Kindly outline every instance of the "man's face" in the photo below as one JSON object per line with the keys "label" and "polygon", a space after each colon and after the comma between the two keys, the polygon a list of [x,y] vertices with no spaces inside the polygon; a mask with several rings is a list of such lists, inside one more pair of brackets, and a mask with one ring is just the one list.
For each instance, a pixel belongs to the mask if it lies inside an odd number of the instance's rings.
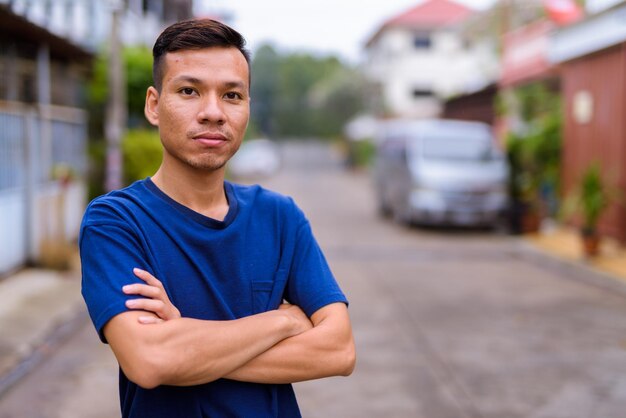
{"label": "man's face", "polygon": [[164,165],[185,165],[192,168],[211,171],[222,169],[226,163],[239,148],[247,126],[249,115],[249,71],[247,62],[241,52],[235,48],[212,47],[196,50],[186,50],[167,53],[163,61],[164,68],[161,93],[152,87],[148,89],[146,100],[145,114],[151,124],[158,126],[164,149]]}

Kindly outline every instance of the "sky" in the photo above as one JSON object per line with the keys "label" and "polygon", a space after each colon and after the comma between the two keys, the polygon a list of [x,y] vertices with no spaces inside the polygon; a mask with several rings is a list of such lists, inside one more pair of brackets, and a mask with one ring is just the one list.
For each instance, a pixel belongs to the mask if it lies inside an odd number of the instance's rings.
{"label": "sky", "polygon": [[[355,63],[359,61],[364,44],[386,20],[419,4],[424,0],[202,0],[198,12],[205,13],[215,10],[222,10],[232,13],[232,19],[229,23],[247,39],[249,48],[253,51],[261,44],[269,42],[281,50],[300,50],[317,54],[335,54],[350,62]],[[475,9],[483,9],[494,3],[495,0],[456,0],[460,3]]]}

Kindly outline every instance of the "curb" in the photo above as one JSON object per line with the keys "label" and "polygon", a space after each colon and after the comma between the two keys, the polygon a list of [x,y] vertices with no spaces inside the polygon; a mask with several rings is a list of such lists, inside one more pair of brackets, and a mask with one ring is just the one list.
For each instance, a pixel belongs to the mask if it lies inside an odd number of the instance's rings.
{"label": "curb", "polygon": [[79,310],[70,317],[62,321],[53,328],[46,336],[41,343],[34,347],[32,351],[27,355],[19,360],[14,366],[0,377],[0,398],[29,373],[55,352],[66,341],[88,322],[89,319],[86,310]]}
{"label": "curb", "polygon": [[0,361],[0,396],[4,395],[25,376],[35,368],[39,366],[69,338],[85,324],[88,319],[86,309],[80,295],[80,277],[74,272],[61,272],[47,269],[27,268],[19,271],[0,282],[0,327],[2,331],[0,342],[2,350]]}
{"label": "curb", "polygon": [[517,242],[519,250],[514,253],[515,257],[531,262],[547,270],[554,271],[558,271],[563,278],[567,280],[573,280],[585,284],[616,293],[625,298],[626,298],[626,281],[597,269],[592,266],[581,261],[575,261],[567,260],[535,247],[534,245],[522,239]]}

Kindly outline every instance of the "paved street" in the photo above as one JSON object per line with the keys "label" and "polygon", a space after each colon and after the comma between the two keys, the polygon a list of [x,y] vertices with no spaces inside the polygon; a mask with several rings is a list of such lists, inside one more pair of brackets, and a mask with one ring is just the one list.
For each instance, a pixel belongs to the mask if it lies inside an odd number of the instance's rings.
{"label": "paved street", "polygon": [[[293,196],[311,220],[313,229],[340,283],[348,295],[358,351],[357,368],[353,376],[296,384],[304,417],[537,418],[624,418],[626,399],[626,294],[581,281],[569,271],[531,262],[518,239],[491,232],[404,228],[377,218],[367,174],[345,172],[328,148],[310,144],[284,149],[287,162],[280,175],[264,182],[268,187]],[[81,329],[65,344],[52,353],[48,361],[0,398],[0,417],[68,418],[79,417],[105,418],[118,416],[116,363],[89,325]]]}

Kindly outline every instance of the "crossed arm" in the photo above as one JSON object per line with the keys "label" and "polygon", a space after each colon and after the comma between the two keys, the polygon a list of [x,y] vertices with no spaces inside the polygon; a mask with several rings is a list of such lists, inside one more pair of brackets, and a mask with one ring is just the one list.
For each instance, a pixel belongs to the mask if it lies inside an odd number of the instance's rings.
{"label": "crossed arm", "polygon": [[327,305],[314,313],[310,319],[296,305],[282,305],[279,309],[230,321],[212,321],[183,318],[170,301],[161,283],[147,272],[136,270],[135,274],[147,283],[126,286],[124,292],[147,297],[127,303],[133,310],[114,316],[104,328],[104,333],[124,372],[130,380],[145,388],[152,388],[162,384],[184,386],[206,383],[221,378],[260,383],[288,383],[337,375],[350,375],[355,365],[355,350],[347,308],[343,303]]}

